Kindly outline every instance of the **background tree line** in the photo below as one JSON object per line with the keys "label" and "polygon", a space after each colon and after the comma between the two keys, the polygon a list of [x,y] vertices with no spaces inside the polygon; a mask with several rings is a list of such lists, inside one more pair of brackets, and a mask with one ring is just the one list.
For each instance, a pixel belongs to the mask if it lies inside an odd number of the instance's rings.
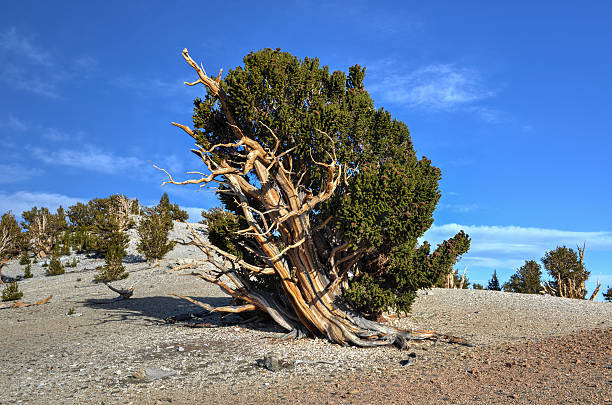
{"label": "background tree line", "polygon": [[[0,270],[9,260],[20,257],[19,263],[24,266],[24,278],[32,277],[31,268],[32,262],[42,261],[42,266],[47,268],[46,275],[56,275],[65,273],[65,266],[75,267],[77,263],[76,255],[71,262],[62,262],[61,257],[75,253],[104,258],[105,264],[97,269],[95,281],[106,282],[128,277],[123,262],[130,239],[126,233],[129,229],[136,228],[140,237],[138,250],[150,265],[157,265],[158,261],[175,245],[168,240],[168,234],[173,226],[173,220],[186,221],[189,215],[176,204],[171,204],[168,195],[164,192],[158,205],[151,207],[142,206],[137,199],[130,199],[124,195],[112,195],[106,198],[95,198],[86,203],[79,202],[65,210],[61,205],[54,214],[46,207],[35,207],[22,213],[20,224],[10,211],[3,214],[0,220]],[[11,285],[11,297],[19,298],[15,285]]]}

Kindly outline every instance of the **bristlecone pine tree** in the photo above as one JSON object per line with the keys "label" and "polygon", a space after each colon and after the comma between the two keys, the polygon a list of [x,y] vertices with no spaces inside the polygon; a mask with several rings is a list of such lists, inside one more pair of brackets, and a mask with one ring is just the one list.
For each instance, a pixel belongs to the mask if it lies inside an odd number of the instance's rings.
{"label": "bristlecone pine tree", "polygon": [[538,294],[542,290],[541,283],[541,266],[536,262],[532,260],[526,261],[522,267],[518,269],[516,273],[510,277],[510,280],[506,283],[504,283],[503,289],[507,292],[511,292],[529,294]]}
{"label": "bristlecone pine tree", "polygon": [[551,281],[545,283],[546,291],[552,295],[569,298],[584,299],[587,293],[585,286],[585,282],[588,278],[590,274],[585,268],[583,263],[585,247],[578,247],[578,253],[570,248],[564,246],[545,253],[542,262],[552,279]]}
{"label": "bristlecone pine tree", "polygon": [[2,268],[11,259],[18,255],[21,250],[25,248],[25,239],[20,227],[13,214],[10,211],[3,214],[0,220],[0,284],[4,284],[1,278]]}
{"label": "bristlecone pine tree", "polygon": [[30,211],[26,211],[21,214],[23,219],[22,226],[27,231],[26,236],[31,247],[37,258],[43,258],[48,256],[59,241],[62,234],[67,228],[66,215],[61,205],[55,214],[51,214],[48,208],[43,207],[39,209],[34,206]]}
{"label": "bristlecone pine tree", "polygon": [[432,215],[440,197],[437,185],[442,173],[425,157],[419,159],[413,147],[407,126],[382,109],[377,110],[363,84],[366,69],[353,65],[347,75],[339,71],[332,73],[316,59],[301,59],[277,50],[266,49],[244,57],[244,66],[231,70],[225,79],[211,77],[183,50],[183,56],[199,77],[189,85],[203,84],[208,92],[204,98],[195,100],[194,129],[174,123],[195,139],[197,146],[193,151],[210,171],[200,178],[181,181],[170,180],[164,183],[205,185],[216,182],[218,194],[226,213],[208,219],[209,243],[194,231],[192,242],[201,248],[213,266],[202,267],[198,277],[218,285],[241,305],[215,309],[228,312],[263,311],[293,336],[306,334],[325,337],[334,342],[365,347],[395,344],[404,348],[407,339],[445,339],[458,342],[462,340],[428,331],[412,332],[397,329],[369,320],[387,310],[409,311],[418,289],[431,287],[441,275],[450,272],[458,257],[469,249],[470,238],[462,231],[432,251],[428,243],[419,244],[417,240],[433,223]]}
{"label": "bristlecone pine tree", "polygon": [[145,257],[150,266],[157,266],[159,262],[174,246],[174,242],[168,241],[168,233],[173,227],[173,223],[171,214],[158,206],[150,209],[144,209],[144,215],[138,228],[138,233],[140,238],[140,242],[137,248],[139,252]]}

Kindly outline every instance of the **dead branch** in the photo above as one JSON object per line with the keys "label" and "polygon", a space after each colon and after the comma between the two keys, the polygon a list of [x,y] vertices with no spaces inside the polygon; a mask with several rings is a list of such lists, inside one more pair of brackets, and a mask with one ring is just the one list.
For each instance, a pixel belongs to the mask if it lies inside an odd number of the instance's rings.
{"label": "dead branch", "polygon": [[133,295],[135,288],[135,286],[133,286],[128,289],[118,289],[114,287],[107,282],[103,283],[111,290],[120,295],[121,296],[117,298],[120,300],[128,299]]}
{"label": "dead branch", "polygon": [[190,302],[207,310],[212,313],[216,312],[231,313],[240,313],[248,311],[254,311],[258,309],[255,305],[251,304],[242,305],[237,307],[232,306],[214,307],[204,302],[198,301],[186,296],[179,295],[175,294],[170,295]]}
{"label": "dead branch", "polygon": [[45,304],[49,302],[53,296],[54,295],[49,295],[49,296],[33,303],[25,303],[22,301],[15,301],[11,303],[4,303],[0,304],[0,309],[15,308],[22,308],[36,306]]}
{"label": "dead branch", "polygon": [[601,287],[601,284],[599,279],[598,277],[596,289],[593,292],[589,299],[590,301],[594,301]]}

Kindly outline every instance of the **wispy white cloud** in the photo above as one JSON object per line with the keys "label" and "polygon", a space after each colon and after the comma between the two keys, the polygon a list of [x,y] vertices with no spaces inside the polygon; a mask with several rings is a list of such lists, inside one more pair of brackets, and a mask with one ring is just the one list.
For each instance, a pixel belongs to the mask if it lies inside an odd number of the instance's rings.
{"label": "wispy white cloud", "polygon": [[57,209],[61,205],[65,208],[75,204],[78,202],[84,202],[88,201],[87,199],[72,197],[55,193],[20,191],[10,194],[5,193],[0,191],[0,212],[4,213],[5,212],[12,211],[16,216],[20,216],[22,212],[29,210],[34,206],[41,207],[46,207],[53,211]]}
{"label": "wispy white cloud", "polygon": [[5,121],[0,121],[0,128],[6,128],[10,130],[21,132],[27,131],[30,127],[30,125],[24,121],[10,114]]}
{"label": "wispy white cloud", "polygon": [[457,204],[441,203],[437,206],[442,210],[457,213],[465,213],[474,211],[480,208],[481,207],[477,204]]}
{"label": "wispy white cloud", "polygon": [[462,261],[467,264],[484,267],[514,269],[523,264],[525,260],[539,260],[545,252],[553,249],[562,244],[572,248],[585,242],[589,249],[595,251],[612,251],[612,231],[570,231],[530,227],[508,226],[475,226],[455,224],[433,225],[420,240],[428,240],[434,246],[438,243],[453,236],[462,229],[471,236],[471,248]]}
{"label": "wispy white cloud", "polygon": [[32,38],[18,33],[15,27],[12,27],[0,35],[0,48],[7,51],[17,54],[27,59],[31,62],[48,67],[52,66],[53,62],[50,54],[39,47],[34,43]]}
{"label": "wispy white cloud", "polygon": [[51,98],[60,98],[60,85],[71,78],[88,76],[97,66],[97,60],[91,56],[83,55],[68,63],[64,62],[65,58],[58,57],[47,51],[37,40],[34,36],[23,33],[13,26],[0,33],[0,58],[2,62],[0,66],[0,82],[12,88]]}
{"label": "wispy white cloud", "polygon": [[144,167],[145,163],[141,159],[130,156],[120,156],[113,153],[105,151],[92,145],[84,145],[84,147],[79,149],[60,149],[51,153],[49,151],[36,147],[30,149],[34,156],[43,162],[50,165],[60,165],[109,174],[114,174],[134,171]]}
{"label": "wispy white cloud", "polygon": [[42,170],[36,168],[26,167],[21,164],[17,163],[0,163],[0,183],[13,183],[23,181],[33,177],[41,175],[43,173]]}
{"label": "wispy white cloud", "polygon": [[480,75],[476,70],[458,67],[451,64],[432,64],[407,72],[397,70],[398,62],[387,60],[370,65],[368,70],[372,80],[368,87],[375,94],[380,96],[384,101],[436,111],[441,110],[448,110],[474,103],[494,95],[494,92],[486,88]]}
{"label": "wispy white cloud", "polygon": [[54,128],[41,128],[40,132],[42,133],[43,138],[55,143],[62,142],[72,141],[73,142],[78,141],[82,139],[84,134],[82,131],[78,131],[75,133],[70,133]]}

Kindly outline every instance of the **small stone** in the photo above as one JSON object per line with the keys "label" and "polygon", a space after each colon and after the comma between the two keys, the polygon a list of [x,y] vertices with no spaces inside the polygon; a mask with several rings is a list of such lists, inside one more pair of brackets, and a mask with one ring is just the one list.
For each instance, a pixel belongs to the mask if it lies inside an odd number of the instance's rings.
{"label": "small stone", "polygon": [[280,358],[272,353],[270,353],[264,356],[263,365],[265,368],[271,371],[275,372],[280,370]]}
{"label": "small stone", "polygon": [[182,352],[185,350],[182,346],[179,346],[177,349],[177,351]]}

